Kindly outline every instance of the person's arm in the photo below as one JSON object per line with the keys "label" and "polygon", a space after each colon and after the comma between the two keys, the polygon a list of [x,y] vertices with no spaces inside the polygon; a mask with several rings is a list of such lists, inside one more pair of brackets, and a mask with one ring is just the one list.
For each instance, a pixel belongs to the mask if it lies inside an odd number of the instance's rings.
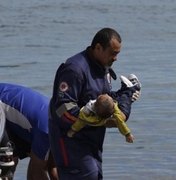
{"label": "person's arm", "polygon": [[50,151],[49,156],[47,163],[48,174],[50,178],[50,180],[59,180],[58,174],[57,170],[56,165],[53,158],[52,154]]}
{"label": "person's arm", "polygon": [[114,111],[115,109],[114,115],[113,115],[115,119],[116,125],[118,128],[121,134],[125,136],[126,140],[126,142],[131,143],[133,143],[134,139],[134,136],[132,135],[130,130],[125,122],[125,120],[124,115],[118,107],[117,103],[115,103],[114,106]]}
{"label": "person's arm", "polygon": [[30,180],[40,180],[38,179],[45,180],[49,180],[47,172],[47,161],[39,159],[31,150],[30,157],[30,159],[27,172],[27,179]]}
{"label": "person's arm", "polygon": [[127,121],[130,115],[131,111],[131,107],[133,102],[139,99],[141,92],[141,84],[138,79],[134,74],[132,74],[127,78],[124,76],[120,76],[121,84],[121,88],[117,91],[111,91],[111,94],[110,94],[114,100],[115,99],[118,103],[118,106],[123,113],[125,114],[126,118],[125,122],[126,121]]}
{"label": "person's arm", "polygon": [[134,136],[132,135],[130,130],[125,122],[124,116],[123,115],[121,111],[118,107],[117,103],[115,103],[114,108],[115,109],[114,116],[116,124],[121,134],[125,136],[126,140],[126,142],[133,143],[134,139]]}
{"label": "person's arm", "polygon": [[67,133],[68,138],[69,137],[73,137],[75,134],[76,133],[79,131],[88,124],[90,111],[91,105],[91,101],[89,101],[86,105],[81,108],[77,119],[71,127]]}
{"label": "person's arm", "polygon": [[84,80],[81,75],[81,70],[74,67],[67,66],[63,63],[58,69],[55,78],[53,91],[53,95],[50,102],[50,112],[51,118],[60,118],[63,116],[68,119],[68,121],[72,122],[76,121],[80,108],[78,104],[78,97],[81,96],[82,91],[82,87],[84,83]]}
{"label": "person's arm", "polygon": [[125,122],[125,119],[120,109],[119,108],[117,103],[114,103],[114,112],[113,116],[115,119],[116,124],[119,129],[120,133],[125,136],[126,135],[130,133],[130,130]]}
{"label": "person's arm", "polygon": [[86,126],[86,122],[81,120],[82,119],[77,119],[75,123],[71,126],[71,129],[67,132],[67,136],[69,137],[73,137],[75,133],[76,133],[82,129],[82,128]]}
{"label": "person's arm", "polygon": [[94,103],[96,102],[91,100],[83,107],[82,107],[79,113],[78,118],[75,122],[71,127],[71,129],[67,132],[67,136],[69,137],[73,137],[75,133],[81,130],[81,129],[87,125],[95,126],[101,122],[100,118],[94,114],[93,109],[92,110],[93,103]]}
{"label": "person's arm", "polygon": [[[113,117],[109,117],[111,118],[108,118],[105,124],[105,127],[110,128],[112,128],[117,127],[117,123],[115,118]],[[126,121],[126,119],[127,119],[125,114],[120,110],[120,107],[119,110],[118,116],[124,121]]]}

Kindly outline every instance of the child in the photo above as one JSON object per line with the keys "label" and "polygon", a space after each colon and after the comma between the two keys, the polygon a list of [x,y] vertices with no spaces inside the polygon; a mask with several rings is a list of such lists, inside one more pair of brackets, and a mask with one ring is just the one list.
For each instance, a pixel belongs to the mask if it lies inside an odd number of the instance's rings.
{"label": "child", "polygon": [[106,121],[108,121],[108,118],[111,117],[115,119],[116,125],[118,128],[121,134],[125,136],[126,137],[126,141],[130,143],[133,143],[134,138],[126,124],[124,120],[124,119],[123,115],[121,111],[118,107],[118,103],[113,100],[109,95],[105,94],[101,95],[100,94],[96,100],[91,100],[82,108],[81,109],[79,115],[79,119],[72,125],[71,129],[67,132],[68,137],[73,137],[73,135],[87,125],[94,126],[101,126],[106,124]]}
{"label": "child", "polygon": [[[127,105],[130,110],[131,102],[133,102],[134,101],[136,97],[134,96],[131,97],[133,91],[138,91],[140,94],[141,84],[138,79],[134,74],[130,74],[128,78],[124,76],[120,76],[120,81],[121,79],[122,86],[121,90],[117,92],[119,94],[120,102],[123,102],[119,104],[116,102],[109,96],[107,94],[101,95],[96,99],[98,100],[90,100],[80,111],[79,115],[79,119],[73,124],[71,128],[68,132],[67,134],[69,137],[73,137],[73,135],[87,125],[93,126],[97,126],[106,125],[110,122],[110,124],[112,123],[108,119],[110,117],[115,119],[115,123],[122,135],[126,136],[126,141],[130,143],[133,143],[134,137],[130,132],[130,130],[127,126],[125,122],[129,116],[129,112],[127,113],[125,112],[126,107],[124,106],[124,102],[127,101],[125,104]],[[127,115],[126,117],[124,116]]]}

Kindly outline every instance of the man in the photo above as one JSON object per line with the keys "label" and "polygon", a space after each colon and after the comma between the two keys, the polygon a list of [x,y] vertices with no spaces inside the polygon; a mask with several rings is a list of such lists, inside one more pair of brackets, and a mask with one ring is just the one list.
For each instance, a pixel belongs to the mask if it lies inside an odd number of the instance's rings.
{"label": "man", "polygon": [[[28,180],[44,180],[53,179],[57,179],[57,172],[50,151],[49,147],[48,130],[48,98],[28,88],[13,84],[0,83],[0,105],[1,123],[5,117],[6,120],[4,136],[2,139],[0,151],[0,168],[2,172],[0,176],[5,177],[12,178],[17,164],[18,164],[18,158],[22,159],[26,157],[30,157],[28,168],[27,177]],[[12,149],[13,147],[13,160],[12,157]],[[13,166],[13,162],[15,162],[15,166]]]}
{"label": "man", "polygon": [[[127,120],[130,114],[132,100],[136,100],[139,96],[139,92],[136,93],[133,89],[126,84],[118,91],[111,91],[110,77],[116,79],[116,76],[114,72],[111,68],[113,62],[117,60],[117,56],[120,52],[121,48],[121,37],[116,31],[110,28],[104,28],[98,32],[93,39],[90,47],[68,59],[65,63],[61,64],[56,73],[54,84],[53,93],[50,103],[50,114],[51,116],[49,120],[49,136],[51,145],[51,149],[59,172],[59,178],[62,180],[99,180],[103,179],[102,166],[102,158],[103,144],[106,128],[105,126],[97,127],[87,126],[77,133],[71,138],[67,137],[67,132],[75,121],[76,121],[81,107],[83,107],[90,100],[96,99],[101,94],[108,94],[120,104],[123,116],[125,121]],[[119,102],[119,95],[120,93],[123,101],[126,97],[126,101]],[[127,93],[123,98],[123,92]]]}

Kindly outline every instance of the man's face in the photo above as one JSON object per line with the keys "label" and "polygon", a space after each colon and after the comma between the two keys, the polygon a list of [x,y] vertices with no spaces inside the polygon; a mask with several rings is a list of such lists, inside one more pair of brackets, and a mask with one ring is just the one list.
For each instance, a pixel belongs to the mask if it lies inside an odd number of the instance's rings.
{"label": "man's face", "polygon": [[113,62],[117,60],[117,56],[120,52],[121,48],[121,43],[120,43],[116,40],[118,39],[112,38],[110,42],[110,46],[105,49],[103,49],[103,48],[100,44],[100,47],[98,53],[98,57],[99,63],[105,67],[108,66],[112,66]]}

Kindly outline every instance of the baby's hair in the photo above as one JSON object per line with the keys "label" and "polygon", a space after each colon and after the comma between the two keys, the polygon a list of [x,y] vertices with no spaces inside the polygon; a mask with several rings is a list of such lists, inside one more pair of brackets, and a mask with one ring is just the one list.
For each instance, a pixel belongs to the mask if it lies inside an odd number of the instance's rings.
{"label": "baby's hair", "polygon": [[95,103],[95,111],[98,117],[99,116],[101,118],[108,118],[113,115],[114,111],[114,102],[112,98],[108,95],[106,94],[105,94],[98,96],[98,97]]}

